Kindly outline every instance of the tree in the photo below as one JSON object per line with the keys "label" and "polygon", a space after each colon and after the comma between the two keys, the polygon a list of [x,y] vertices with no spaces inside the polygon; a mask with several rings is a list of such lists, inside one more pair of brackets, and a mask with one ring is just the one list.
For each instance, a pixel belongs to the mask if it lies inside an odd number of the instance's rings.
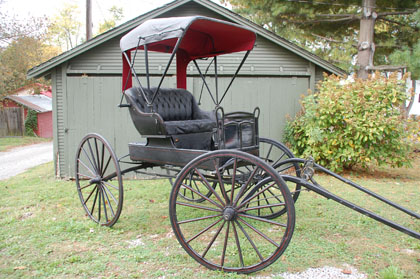
{"label": "tree", "polygon": [[[48,21],[44,18],[27,18],[27,21],[18,21],[12,16],[4,13],[0,11],[0,98],[14,90],[34,82],[34,80],[26,80],[26,72],[31,68],[58,54],[60,50],[46,43],[47,39],[45,35],[48,28]],[[0,0],[0,5],[4,2]]]}
{"label": "tree", "polygon": [[109,19],[105,19],[103,22],[99,24],[99,30],[98,32],[99,34],[104,32],[110,29],[115,27],[119,21],[123,18],[123,8],[118,7],[114,5],[108,10],[110,14],[110,18]]}
{"label": "tree", "polygon": [[[394,50],[402,45],[412,46],[420,36],[419,30],[412,15],[420,4],[420,0],[341,0],[337,1],[327,0],[222,0],[226,3],[229,2],[235,11],[287,39],[311,51],[325,59],[349,71],[354,70],[354,65],[359,49],[366,47],[376,52],[373,58],[373,65],[389,64],[389,56]],[[371,7],[373,1],[376,7],[369,14],[369,20],[373,20],[375,45],[358,44],[360,32],[361,19],[366,16],[362,7]]]}
{"label": "tree", "polygon": [[34,83],[34,80],[29,80],[26,78],[26,74],[29,69],[49,59],[50,58],[59,54],[60,50],[55,47],[47,45],[42,38],[30,37],[23,36],[12,41],[5,49],[0,52],[0,72],[2,73],[0,76],[0,98],[5,95],[18,88]]}
{"label": "tree", "polygon": [[55,44],[60,46],[64,50],[69,50],[77,45],[82,42],[80,32],[82,24],[79,20],[80,11],[78,6],[74,4],[70,4],[66,3],[56,16],[52,19],[52,23],[49,32],[52,40]]}
{"label": "tree", "polygon": [[[40,37],[45,31],[48,27],[48,21],[44,18],[39,18],[31,17],[26,19],[28,20],[23,22],[16,19],[15,17],[5,13],[0,9],[0,48],[4,48],[6,46],[12,41],[18,38],[23,36]],[[0,7],[4,1],[0,0]],[[28,21],[31,24],[27,24]]]}

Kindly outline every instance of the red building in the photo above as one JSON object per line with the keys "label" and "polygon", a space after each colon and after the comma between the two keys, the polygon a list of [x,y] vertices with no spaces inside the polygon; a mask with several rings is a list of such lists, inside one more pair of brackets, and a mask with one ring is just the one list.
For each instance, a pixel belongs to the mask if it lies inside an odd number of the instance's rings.
{"label": "red building", "polygon": [[15,91],[13,95],[10,95],[4,98],[1,102],[4,107],[24,107],[24,119],[26,119],[28,113],[28,109],[33,110],[37,113],[37,128],[33,131],[37,136],[45,138],[53,138],[52,126],[53,128],[52,117],[52,107],[51,88],[36,84],[37,88],[40,88],[39,95],[33,92],[38,89],[32,87],[24,87],[19,89]]}

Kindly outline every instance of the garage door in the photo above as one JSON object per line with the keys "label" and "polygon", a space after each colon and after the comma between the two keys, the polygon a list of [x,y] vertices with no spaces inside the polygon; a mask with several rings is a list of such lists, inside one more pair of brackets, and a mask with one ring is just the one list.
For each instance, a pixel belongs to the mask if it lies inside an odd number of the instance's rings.
{"label": "garage door", "polygon": [[[309,87],[309,77],[241,77],[236,79],[223,100],[222,105],[225,112],[240,111],[252,112],[257,105],[261,111],[260,121],[259,122],[260,136],[282,141],[283,132],[286,122],[287,116],[294,117],[300,109],[299,99],[302,94],[306,94]],[[205,87],[202,91],[202,85],[201,78],[194,78],[190,80],[189,89],[193,91],[197,100],[200,100],[201,94],[201,106],[209,110],[215,107]],[[219,99],[221,98],[231,79],[227,77],[219,79]],[[215,85],[213,80],[207,80],[211,90],[215,91]]]}

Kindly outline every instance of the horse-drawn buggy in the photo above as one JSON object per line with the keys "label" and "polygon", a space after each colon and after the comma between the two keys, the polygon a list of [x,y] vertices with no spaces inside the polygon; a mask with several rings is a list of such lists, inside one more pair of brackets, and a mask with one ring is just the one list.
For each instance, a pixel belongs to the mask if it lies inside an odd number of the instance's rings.
{"label": "horse-drawn buggy", "polygon": [[[297,159],[282,143],[259,136],[259,107],[252,112],[224,112],[222,102],[255,44],[256,34],[241,26],[228,22],[200,16],[193,17],[161,18],[147,21],[125,35],[120,41],[123,63],[121,108],[127,109],[139,134],[146,139],[146,143],[129,143],[129,154],[118,158],[107,140],[97,134],[88,134],[82,139],[76,154],[75,178],[79,196],[86,214],[94,221],[104,226],[113,226],[121,214],[123,202],[123,175],[130,172],[148,173],[150,169],[161,168],[160,172],[152,174],[168,178],[172,186],[169,202],[169,216],[174,233],[181,245],[191,257],[208,268],[241,273],[248,273],[260,270],[276,261],[286,249],[291,239],[295,224],[295,204],[302,189],[306,188],[342,204],[416,238],[420,239],[420,234],[383,218],[334,195],[317,184],[313,177],[315,170],[324,172],[417,218],[420,216],[318,165],[310,159]],[[232,53],[243,53],[243,58],[229,84],[223,91],[219,90],[217,57]],[[187,91],[187,67],[194,66],[202,81],[202,91],[214,102],[214,111],[205,111],[200,108],[193,94]],[[158,83],[151,86],[149,70],[149,52],[169,53],[169,60]],[[162,84],[175,59],[177,88],[163,88]],[[208,69],[213,69],[214,88],[206,81]],[[144,59],[142,65],[136,67],[136,59],[141,55]],[[130,168],[120,169],[120,162],[131,163]],[[147,73],[142,77],[137,74],[139,69]],[[199,66],[208,63],[207,69],[203,71]]]}

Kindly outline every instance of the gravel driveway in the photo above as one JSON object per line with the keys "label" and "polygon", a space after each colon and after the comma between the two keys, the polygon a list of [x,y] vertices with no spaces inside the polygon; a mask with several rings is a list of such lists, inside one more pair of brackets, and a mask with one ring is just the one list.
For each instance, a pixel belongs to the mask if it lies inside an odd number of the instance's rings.
{"label": "gravel driveway", "polygon": [[0,181],[11,177],[23,172],[28,169],[33,167],[53,160],[53,146],[52,142],[47,142],[49,143],[45,143],[30,145],[28,146],[18,147],[6,152],[0,152]]}

